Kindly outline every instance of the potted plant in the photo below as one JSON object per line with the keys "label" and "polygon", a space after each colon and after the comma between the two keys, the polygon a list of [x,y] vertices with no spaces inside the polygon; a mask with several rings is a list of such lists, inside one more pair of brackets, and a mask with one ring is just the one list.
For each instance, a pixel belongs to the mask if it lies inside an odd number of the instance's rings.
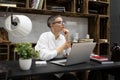
{"label": "potted plant", "polygon": [[32,48],[32,43],[28,43],[24,42],[26,43],[19,43],[15,44],[15,51],[19,56],[19,64],[21,69],[24,70],[29,70],[31,66],[32,62],[32,58],[37,58],[39,53],[39,52],[34,50],[33,46]]}

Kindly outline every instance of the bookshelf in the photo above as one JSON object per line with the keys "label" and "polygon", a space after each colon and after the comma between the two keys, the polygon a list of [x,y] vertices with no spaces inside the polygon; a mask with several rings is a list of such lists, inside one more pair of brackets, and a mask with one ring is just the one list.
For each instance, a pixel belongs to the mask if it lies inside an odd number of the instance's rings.
{"label": "bookshelf", "polygon": [[0,27],[0,60],[9,60],[9,52],[10,50],[9,51],[10,45],[10,43],[8,37],[8,33],[4,28]]}
{"label": "bookshelf", "polygon": [[[93,38],[95,43],[96,41],[97,43],[97,44],[94,50],[95,55],[96,54],[103,55],[110,55],[110,41],[109,36],[110,38],[110,32],[109,34],[110,30],[110,0],[43,0],[42,8],[40,9],[34,9],[32,8],[33,0],[23,0],[25,1],[17,0],[11,0],[14,1],[18,2],[21,1],[19,2],[23,4],[19,4],[19,6],[15,7],[10,7],[8,11],[11,11],[11,8],[13,12],[27,13],[44,15],[48,15],[59,14],[63,16],[72,17],[79,17],[88,18],[88,32],[90,36],[90,38]],[[52,7],[54,6],[60,7],[64,7],[65,9],[65,11],[61,11],[61,12],[56,10],[52,10],[48,8]],[[4,11],[8,8],[4,6],[0,6],[0,11],[6,12]],[[79,1],[79,5],[78,3]],[[23,5],[24,3],[24,7]]]}
{"label": "bookshelf", "polygon": [[10,42],[2,42],[4,43],[0,43],[0,60],[9,60],[9,53],[10,49],[9,51],[10,47]]}

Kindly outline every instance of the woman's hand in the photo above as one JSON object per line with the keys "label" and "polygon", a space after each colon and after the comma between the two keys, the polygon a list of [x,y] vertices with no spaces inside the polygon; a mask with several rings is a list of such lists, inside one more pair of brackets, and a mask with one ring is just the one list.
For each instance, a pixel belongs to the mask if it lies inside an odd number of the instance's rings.
{"label": "woman's hand", "polygon": [[64,49],[70,48],[71,46],[71,42],[70,41],[66,41],[64,44]]}
{"label": "woman's hand", "polygon": [[69,30],[64,28],[63,31],[66,41],[69,41]]}
{"label": "woman's hand", "polygon": [[63,45],[56,49],[59,55],[63,50],[64,50],[70,47],[71,47],[71,42],[70,41],[66,41]]}

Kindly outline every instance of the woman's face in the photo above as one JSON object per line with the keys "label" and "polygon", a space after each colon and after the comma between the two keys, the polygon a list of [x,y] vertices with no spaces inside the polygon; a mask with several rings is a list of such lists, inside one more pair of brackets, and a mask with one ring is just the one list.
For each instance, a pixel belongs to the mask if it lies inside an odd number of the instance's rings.
{"label": "woman's face", "polygon": [[64,29],[64,23],[62,18],[61,17],[57,17],[52,24],[52,28],[55,32],[59,33],[60,32]]}

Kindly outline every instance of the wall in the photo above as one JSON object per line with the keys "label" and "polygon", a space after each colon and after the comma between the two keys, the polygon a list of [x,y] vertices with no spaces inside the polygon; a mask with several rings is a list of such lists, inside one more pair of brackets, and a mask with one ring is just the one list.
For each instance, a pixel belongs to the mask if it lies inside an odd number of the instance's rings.
{"label": "wall", "polygon": [[[46,32],[44,31],[49,31],[49,29],[46,24],[47,19],[49,16],[50,15],[45,15],[31,14],[22,14],[28,16],[32,21],[33,27],[31,32],[28,36],[20,38],[12,36],[9,32],[9,40],[14,43],[21,42],[29,42],[36,43],[41,33]],[[85,38],[86,35],[88,31],[88,19],[86,18],[81,18],[67,17],[63,16],[65,17],[63,17],[66,22],[65,27],[69,29],[70,31],[70,36],[72,37],[74,33],[78,33],[78,31],[80,35],[78,36],[81,38]],[[5,17],[0,17],[0,27],[4,27],[4,21],[7,17],[9,14],[10,16],[9,12],[6,17],[5,15]],[[13,13],[16,14],[21,14],[19,13]],[[5,13],[0,13],[3,14]]]}
{"label": "wall", "polygon": [[110,35],[111,47],[114,42],[118,42],[120,45],[120,3],[119,5],[120,1],[120,0],[111,0],[111,6],[110,15],[111,13],[110,18],[111,18],[110,25]]}

